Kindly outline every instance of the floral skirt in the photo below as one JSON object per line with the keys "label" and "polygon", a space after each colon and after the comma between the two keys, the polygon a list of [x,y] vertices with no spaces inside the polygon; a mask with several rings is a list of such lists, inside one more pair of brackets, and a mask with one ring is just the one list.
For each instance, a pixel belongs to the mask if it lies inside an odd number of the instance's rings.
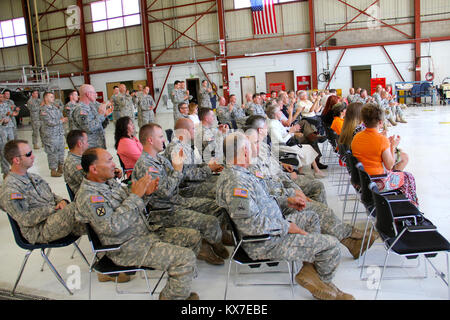
{"label": "floral skirt", "polygon": [[380,192],[395,190],[397,189],[409,199],[412,203],[418,207],[418,201],[416,193],[416,186],[414,177],[411,173],[402,171],[389,171],[387,178],[378,179],[374,180]]}

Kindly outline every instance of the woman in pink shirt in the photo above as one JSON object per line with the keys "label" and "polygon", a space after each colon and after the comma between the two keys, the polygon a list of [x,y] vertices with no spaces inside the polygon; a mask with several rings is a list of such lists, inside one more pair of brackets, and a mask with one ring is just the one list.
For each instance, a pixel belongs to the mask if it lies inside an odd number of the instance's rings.
{"label": "woman in pink shirt", "polygon": [[116,123],[115,132],[115,146],[117,153],[124,165],[127,177],[129,177],[131,174],[135,164],[139,158],[143,150],[143,146],[135,135],[135,127],[133,122],[130,117],[125,116],[118,119]]}

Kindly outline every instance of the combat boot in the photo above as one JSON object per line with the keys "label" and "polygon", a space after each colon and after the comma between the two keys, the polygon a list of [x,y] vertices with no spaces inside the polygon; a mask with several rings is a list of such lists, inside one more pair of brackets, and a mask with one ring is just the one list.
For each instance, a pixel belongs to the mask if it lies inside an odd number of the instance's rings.
{"label": "combat boot", "polygon": [[105,274],[98,273],[97,275],[98,277],[98,281],[101,282],[106,282],[110,281],[115,282],[117,277],[117,283],[122,283],[129,282],[131,278],[130,276],[125,273],[119,273],[119,275],[117,276],[112,276]]}
{"label": "combat boot", "polygon": [[312,263],[307,262],[303,262],[303,267],[295,277],[296,282],[303,287],[309,291],[316,299],[323,300],[337,300],[337,291],[336,291],[321,280],[315,268]]}
{"label": "combat boot", "polygon": [[222,223],[221,225],[222,235],[222,244],[226,246],[234,246],[234,240],[232,235],[230,231],[227,230],[227,225],[226,223]]}
{"label": "combat boot", "polygon": [[223,259],[225,259],[229,258],[229,253],[228,251],[222,243],[223,242],[218,242],[220,243],[212,244],[211,246],[215,254],[219,257]]}
{"label": "combat boot", "polygon": [[393,125],[391,126],[395,126],[398,124],[391,118],[388,119],[388,121]]}
{"label": "combat boot", "polygon": [[60,173],[56,171],[58,170],[52,169],[51,169],[51,177],[60,177],[63,175]]}
{"label": "combat boot", "polygon": [[[362,239],[357,239],[350,237],[349,237],[342,240],[341,241],[341,242],[349,251],[352,255],[354,259],[358,259],[360,254]],[[377,238],[377,234],[373,233],[370,239],[366,236],[361,253],[362,255],[366,250],[366,249],[370,248]],[[369,241],[369,245],[367,248],[367,241]]]}
{"label": "combat boot", "polygon": [[60,164],[58,167],[57,172],[61,174],[63,174],[63,165]]}
{"label": "combat boot", "polygon": [[402,123],[406,123],[408,122],[401,117],[402,116],[397,115],[397,117],[396,121]]}
{"label": "combat boot", "polygon": [[350,294],[342,292],[339,288],[338,288],[331,282],[326,284],[336,291],[337,295],[337,300],[355,300],[354,296]]}
{"label": "combat boot", "polygon": [[210,264],[215,265],[222,265],[224,264],[224,260],[216,255],[213,250],[210,244],[203,239],[200,251],[197,256],[197,259],[202,260]]}
{"label": "combat boot", "polygon": [[[189,296],[184,300],[199,300],[199,295],[197,293],[193,292],[191,292]],[[160,300],[170,300],[170,299],[166,297],[161,293],[160,292],[159,299]]]}

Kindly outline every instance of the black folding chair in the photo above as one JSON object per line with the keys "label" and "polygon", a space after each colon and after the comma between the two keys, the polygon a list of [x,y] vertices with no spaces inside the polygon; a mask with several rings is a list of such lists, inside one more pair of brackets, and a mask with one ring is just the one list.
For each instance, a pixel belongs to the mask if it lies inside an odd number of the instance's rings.
{"label": "black folding chair", "polygon": [[133,168],[125,168],[125,166],[119,155],[120,154],[117,154],[121,168],[123,173],[122,180],[121,182],[125,184],[128,184],[131,180],[131,174],[128,178],[127,175],[128,173],[133,171]]}
{"label": "black folding chair", "polygon": [[[151,291],[148,277],[146,271],[156,269],[148,267],[126,266],[118,266],[110,259],[105,255],[101,258],[99,258],[98,254],[120,250],[122,244],[102,245],[97,235],[90,224],[86,224],[87,233],[94,256],[89,266],[89,301],[91,298],[91,286],[92,278],[91,280],[92,270],[99,273],[116,277],[116,292],[119,294],[148,294],[152,297],[162,279],[165,274],[165,270],[162,274],[153,290]],[[147,287],[147,291],[143,292],[130,292],[120,291],[118,288],[117,278],[120,273],[134,273],[140,270],[144,275]]]}
{"label": "black folding chair", "polygon": [[[425,257],[435,271],[437,276],[439,276],[448,287],[448,297],[450,300],[450,287],[449,283],[450,267],[449,259],[450,243],[437,231],[437,227],[433,225],[430,221],[424,218],[415,224],[410,220],[402,220],[400,224],[395,218],[391,205],[384,196],[377,192],[375,183],[372,183],[370,187],[373,195],[376,211],[376,218],[375,227],[383,241],[387,250],[380,279],[375,298],[377,298],[384,275],[389,255],[391,252],[404,257],[412,259],[416,258],[420,255]],[[447,276],[436,268],[430,260],[441,252],[445,252],[447,259]],[[427,278],[426,266],[425,262],[425,274],[423,278]]]}
{"label": "black folding chair", "polygon": [[66,182],[66,188],[68,192],[69,198],[70,196],[70,201],[73,202],[75,198],[75,194]]}
{"label": "black folding chair", "polygon": [[88,265],[88,261],[78,246],[76,242],[79,238],[78,236],[70,235],[61,239],[45,244],[38,243],[36,244],[30,244],[22,235],[18,223],[8,214],[7,214],[13,233],[16,244],[21,248],[27,250],[23,261],[17,278],[11,293],[12,297],[13,296],[20,280],[27,262],[27,261],[33,250],[40,249],[43,258],[54,274],[58,281],[62,284],[69,294],[73,295],[73,292],[69,289],[67,285],[49,259],[46,253],[45,254],[45,249],[58,248],[65,247],[73,244],[82,257]]}
{"label": "black folding chair", "polygon": [[[266,241],[272,238],[270,234],[268,234],[247,236],[241,237],[235,224],[230,217],[226,210],[227,219],[229,220],[234,241],[234,249],[229,261],[226,283],[224,298],[226,301],[227,296],[229,277],[230,279],[231,266],[234,262],[236,266],[236,276],[239,274],[238,269],[238,265],[244,265],[254,269],[260,268],[262,264],[266,264],[269,267],[275,267],[279,265],[279,262],[284,262],[287,264],[289,276],[289,283],[253,283],[237,284],[235,280],[235,285],[290,285],[292,298],[294,298],[294,274],[295,262],[291,261],[283,260],[260,259],[256,260],[250,258],[242,247],[242,244],[246,243]],[[269,271],[273,273],[277,271]],[[267,272],[259,272],[262,273],[269,273]]]}

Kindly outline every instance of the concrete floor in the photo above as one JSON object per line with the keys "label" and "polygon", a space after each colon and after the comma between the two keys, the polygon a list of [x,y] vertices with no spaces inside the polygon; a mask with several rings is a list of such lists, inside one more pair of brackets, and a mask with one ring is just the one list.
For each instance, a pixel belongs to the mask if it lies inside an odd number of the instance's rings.
{"label": "concrete floor", "polygon": [[[450,107],[412,107],[407,110],[408,124],[401,124],[391,128],[389,134],[401,134],[400,147],[410,155],[410,161],[406,169],[415,175],[421,211],[434,222],[441,234],[450,240],[450,172],[448,165],[450,158]],[[73,247],[54,249],[49,257],[64,278],[75,287],[73,295],[69,295],[57,281],[46,265],[42,273],[40,269],[43,260],[38,251],[31,254],[17,291],[26,294],[54,299],[88,299],[89,269],[78,254],[71,260]],[[397,300],[402,299],[409,300],[448,299],[447,287],[435,274],[432,268],[428,265],[428,279],[389,280],[383,281],[381,294],[378,299]],[[369,281],[360,281],[358,264],[351,256],[345,248],[341,246],[342,258],[334,282],[342,290],[354,295],[356,299],[372,300],[376,294],[372,281],[381,270],[375,266],[369,270]],[[6,215],[0,213],[0,248],[2,262],[0,269],[0,289],[11,290],[18,273],[25,251],[16,246]],[[198,260],[198,277],[193,281],[192,290],[197,292],[204,300],[223,299],[228,262],[223,266],[212,266]],[[288,300],[292,298],[289,286],[282,285],[266,286],[236,286],[230,281],[228,299],[257,300],[277,299]],[[45,152],[41,149],[35,151],[36,159],[32,172],[38,173],[49,182],[54,192],[68,199],[63,178],[50,178]],[[92,284],[92,298],[109,300],[130,299],[151,299],[148,295],[137,294],[121,295],[117,294],[113,283],[99,283],[94,274]],[[342,213],[342,203],[337,194],[337,189],[329,177],[324,179],[328,196],[328,203],[339,217]],[[287,273],[247,276],[241,280],[252,281],[267,281],[284,282],[288,280]],[[145,281],[138,273],[129,283],[121,284],[120,289],[139,291],[145,290]],[[384,252],[382,246],[375,246],[370,250],[369,265],[375,265],[383,262]],[[114,126],[110,125],[106,131],[108,149],[119,165],[113,145],[113,134]],[[294,291],[295,299],[304,300],[313,299],[309,292],[296,284]],[[172,114],[161,114],[155,118],[165,129],[172,125]],[[83,237],[79,245],[90,261],[92,254],[87,237]],[[442,271],[447,272],[446,256],[442,254],[432,260]],[[414,269],[402,268],[389,275],[414,275],[419,273]],[[31,128],[27,126],[19,130],[19,138],[31,139]],[[357,223],[363,226],[365,214],[360,214]],[[151,278],[157,278],[160,272],[149,272]],[[392,263],[399,264],[403,261],[393,257]],[[156,280],[152,279],[150,283],[155,284]]]}

